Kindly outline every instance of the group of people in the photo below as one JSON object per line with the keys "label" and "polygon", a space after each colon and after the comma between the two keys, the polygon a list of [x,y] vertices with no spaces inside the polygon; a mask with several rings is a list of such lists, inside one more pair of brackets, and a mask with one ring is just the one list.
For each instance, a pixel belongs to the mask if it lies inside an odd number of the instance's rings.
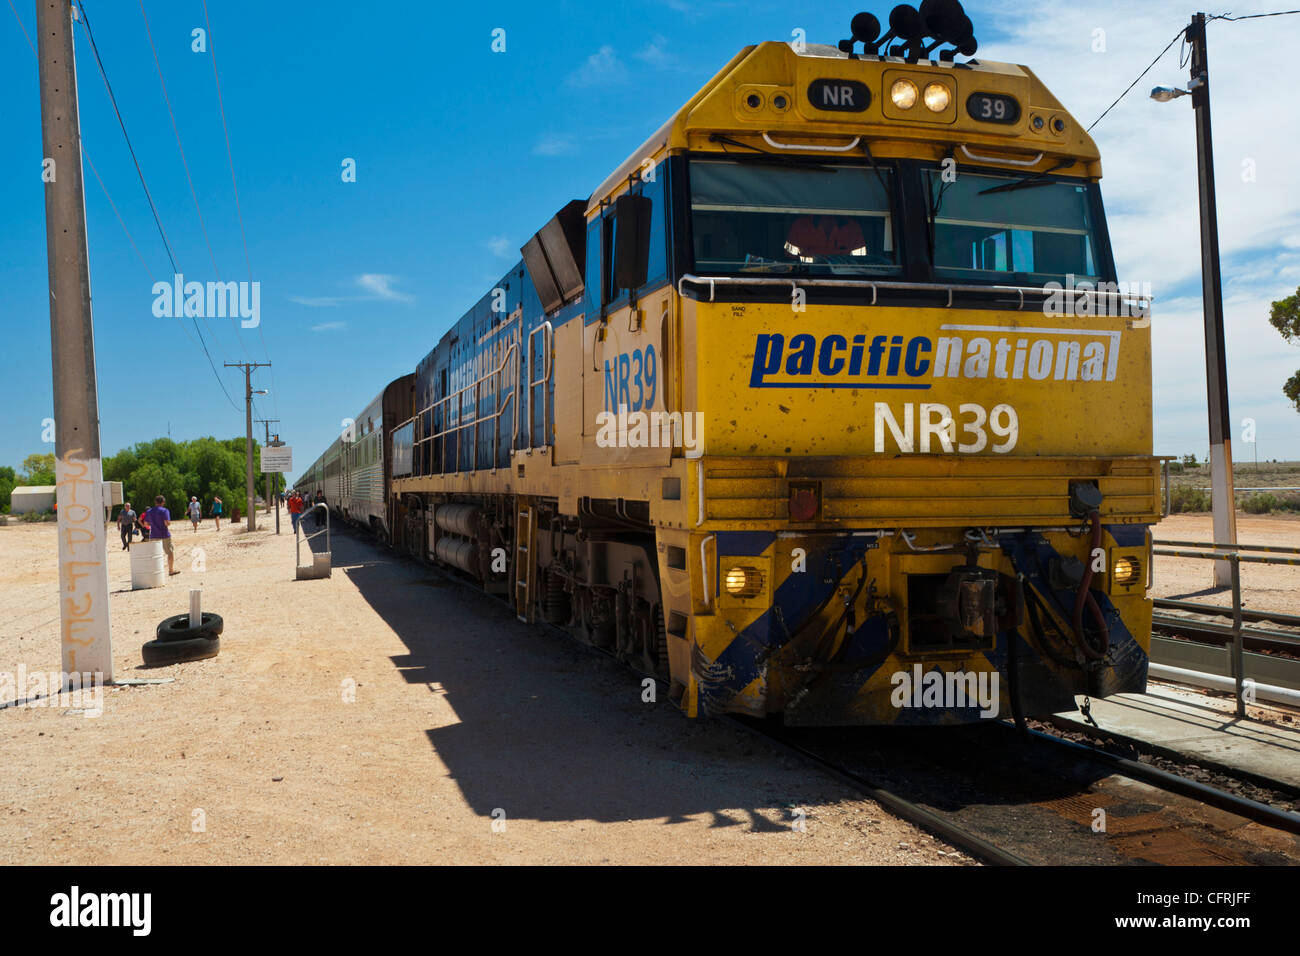
{"label": "group of people", "polygon": [[[154,507],[138,515],[133,509],[131,501],[126,502],[118,516],[117,521],[124,551],[128,550],[137,532],[143,542],[152,539],[171,538],[168,529],[171,519],[170,512],[166,509],[164,496],[156,496]],[[202,517],[202,508],[197,496],[191,496],[186,508],[187,515],[192,524],[193,533],[197,533]],[[224,513],[224,503],[218,495],[214,497],[209,513],[215,520],[216,530],[220,531],[220,521]],[[163,528],[161,534],[155,524]]]}
{"label": "group of people", "polygon": [[[323,490],[317,489],[311,497],[295,490],[289,495],[287,503],[291,521],[296,533],[299,520],[305,511],[316,505],[325,505],[326,501]],[[317,529],[323,527],[325,519],[324,508],[313,511],[314,522]]]}
{"label": "group of people", "polygon": [[[160,495],[155,498],[153,507],[138,515],[133,509],[131,502],[126,502],[118,517],[118,525],[124,549],[129,551],[132,540],[138,529],[144,541],[151,540],[160,541],[168,560],[169,575],[180,573],[174,570],[174,548],[170,531],[171,516],[166,504],[164,496]],[[197,505],[197,498],[191,498],[191,506]]]}

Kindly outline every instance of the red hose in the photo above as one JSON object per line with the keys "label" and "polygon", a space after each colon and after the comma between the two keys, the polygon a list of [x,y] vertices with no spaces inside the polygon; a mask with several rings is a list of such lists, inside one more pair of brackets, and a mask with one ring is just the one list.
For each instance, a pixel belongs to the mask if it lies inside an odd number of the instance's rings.
{"label": "red hose", "polygon": [[[1093,574],[1093,562],[1095,553],[1101,547],[1102,527],[1099,512],[1094,510],[1089,516],[1091,524],[1091,538],[1089,550],[1085,563],[1084,575],[1078,590],[1073,610],[1073,623],[1076,644],[1081,653],[1088,659],[1094,661],[1103,659],[1109,647],[1109,636],[1107,624],[1098,604],[1089,591]],[[1084,631],[1083,613],[1086,603],[1101,632],[1101,647],[1099,651],[1091,646]]]}

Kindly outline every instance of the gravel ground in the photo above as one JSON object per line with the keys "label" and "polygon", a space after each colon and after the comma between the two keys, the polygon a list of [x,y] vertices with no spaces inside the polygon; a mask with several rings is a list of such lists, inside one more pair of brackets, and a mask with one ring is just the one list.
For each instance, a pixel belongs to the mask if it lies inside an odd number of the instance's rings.
{"label": "gravel ground", "polygon": [[[283,535],[204,524],[198,535],[177,521],[177,575],[159,589],[130,591],[128,556],[110,544],[109,566],[117,678],[172,678],[167,684],[107,688],[100,717],[52,706],[0,708],[0,864],[462,863],[967,864],[972,861],[803,763],[726,724],[689,722],[669,703],[643,704],[635,677],[556,633],[522,626],[504,606],[349,535],[334,535],[334,574],[329,580],[293,582],[294,544],[285,515]],[[58,669],[59,656],[55,525],[0,526],[0,671]],[[141,670],[139,648],[163,617],[187,610],[189,587],[204,589],[204,608],[225,617],[220,657],[153,670]]]}
{"label": "gravel ground", "polygon": [[[1228,607],[1232,605],[1231,588],[1217,589],[1213,587],[1213,562],[1203,559],[1156,556],[1154,563],[1154,585],[1151,592],[1153,597],[1175,598]],[[1242,563],[1241,568],[1243,606],[1253,610],[1300,614],[1300,566],[1268,565]],[[1237,537],[1239,544],[1270,545],[1300,547],[1300,515],[1259,516],[1239,514],[1237,518]],[[1154,529],[1155,541],[1168,540],[1208,542],[1213,540],[1211,515],[1180,514],[1165,517]]]}

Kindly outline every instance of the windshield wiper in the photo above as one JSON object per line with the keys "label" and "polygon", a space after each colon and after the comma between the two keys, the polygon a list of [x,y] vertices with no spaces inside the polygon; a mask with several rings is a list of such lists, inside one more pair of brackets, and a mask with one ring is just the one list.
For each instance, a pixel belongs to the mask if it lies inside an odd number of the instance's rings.
{"label": "windshield wiper", "polygon": [[1045,171],[1031,174],[1020,179],[981,190],[978,194],[984,195],[1050,184],[1056,181],[1044,178],[1054,172],[1074,165],[1075,161],[1071,159],[1066,159]]}

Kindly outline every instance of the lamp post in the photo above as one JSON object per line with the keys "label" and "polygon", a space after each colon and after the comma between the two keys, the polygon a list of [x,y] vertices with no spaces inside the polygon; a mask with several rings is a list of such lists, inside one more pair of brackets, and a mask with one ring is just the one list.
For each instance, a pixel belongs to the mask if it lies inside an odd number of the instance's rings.
{"label": "lamp post", "polygon": [[247,532],[256,531],[254,476],[253,470],[252,397],[256,394],[266,394],[266,390],[253,390],[251,383],[251,374],[254,369],[260,367],[268,367],[270,363],[232,363],[226,362],[225,367],[237,367],[243,369],[246,379],[246,472]]}
{"label": "lamp post", "polygon": [[[1195,113],[1201,229],[1203,312],[1206,358],[1214,544],[1235,545],[1237,540],[1229,418],[1221,275],[1214,176],[1205,25],[1205,13],[1196,13],[1184,34],[1192,49],[1190,63],[1191,79],[1186,90],[1157,86],[1150,95],[1156,102],[1167,102],[1190,94]],[[1227,560],[1214,562],[1214,586],[1225,587],[1231,584],[1231,564]]]}

